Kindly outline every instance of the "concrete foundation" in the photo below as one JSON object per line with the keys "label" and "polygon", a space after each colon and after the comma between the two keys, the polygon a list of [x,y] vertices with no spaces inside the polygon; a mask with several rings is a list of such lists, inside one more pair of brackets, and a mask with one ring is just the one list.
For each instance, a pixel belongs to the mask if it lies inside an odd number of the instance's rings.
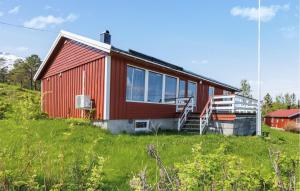
{"label": "concrete foundation", "polygon": [[149,121],[149,127],[148,129],[138,130],[140,129],[135,129],[135,120],[116,120],[98,121],[94,121],[93,124],[100,127],[108,130],[112,133],[114,134],[125,133],[129,133],[131,134],[143,132],[151,132],[156,130],[154,129],[165,130],[177,130],[177,123],[178,119],[171,118],[168,118],[164,119],[141,119]]}
{"label": "concrete foundation", "polygon": [[[165,119],[143,119],[149,121],[149,128],[145,129],[135,129],[135,120],[114,120],[100,121],[96,121],[92,124],[108,130],[114,134],[124,133],[128,133],[132,134],[144,132],[152,132],[156,130],[156,129],[161,130],[170,130],[177,131],[177,126],[178,118],[169,118]],[[215,133],[227,135],[234,135],[243,136],[254,135],[256,131],[256,119],[255,115],[246,116],[237,116],[235,120],[231,121],[211,121],[208,129],[206,133]]]}

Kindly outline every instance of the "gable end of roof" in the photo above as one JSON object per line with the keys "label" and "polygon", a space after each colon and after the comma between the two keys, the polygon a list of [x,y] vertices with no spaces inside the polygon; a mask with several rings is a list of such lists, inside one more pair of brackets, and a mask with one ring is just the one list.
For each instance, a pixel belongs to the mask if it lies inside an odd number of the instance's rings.
{"label": "gable end of roof", "polygon": [[68,39],[73,40],[80,43],[85,44],[92,47],[108,53],[110,53],[111,47],[111,45],[106,44],[99,41],[94,40],[83,36],[72,33],[65,31],[62,30],[57,37],[53,43],[51,47],[44,60],[38,69],[33,79],[35,80],[35,81],[39,79],[41,74],[47,63],[50,57],[57,46],[61,39],[65,38]]}

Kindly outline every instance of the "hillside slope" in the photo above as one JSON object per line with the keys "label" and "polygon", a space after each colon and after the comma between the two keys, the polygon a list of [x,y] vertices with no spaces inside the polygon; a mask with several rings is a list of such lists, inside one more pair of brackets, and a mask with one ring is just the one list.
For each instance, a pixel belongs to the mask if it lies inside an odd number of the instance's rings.
{"label": "hillside slope", "polygon": [[38,91],[34,91],[23,89],[17,86],[8,85],[6,84],[0,83],[0,119],[10,119],[14,118],[15,119],[19,118],[20,120],[21,118],[28,119],[37,119],[43,117],[44,117],[40,110],[40,94]]}
{"label": "hillside slope", "polygon": [[[291,156],[299,156],[299,139],[298,135],[287,132],[277,131],[264,126],[264,131],[270,132],[269,138],[251,137],[237,137],[233,136],[227,137],[220,135],[204,135],[204,136],[173,133],[159,133],[156,137],[154,134],[142,135],[130,135],[126,134],[116,135],[112,135],[104,130],[89,125],[88,121],[59,119],[42,119],[28,120],[23,117],[14,117],[21,115],[28,115],[19,109],[22,107],[29,107],[29,110],[39,109],[39,102],[29,103],[30,99],[39,99],[39,93],[20,89],[16,87],[0,84],[0,101],[10,104],[11,109],[6,113],[7,118],[0,120],[0,174],[6,174],[10,179],[6,180],[15,180],[14,184],[21,184],[31,185],[35,180],[38,184],[46,186],[47,191],[52,186],[60,187],[58,185],[69,183],[75,186],[75,191],[79,183],[73,183],[85,174],[82,170],[86,164],[90,164],[94,158],[100,156],[104,158],[103,174],[105,190],[129,190],[129,182],[133,175],[146,167],[150,175],[149,180],[154,181],[156,172],[155,161],[147,156],[146,147],[149,144],[157,145],[158,150],[161,157],[166,166],[171,166],[175,163],[183,162],[191,158],[192,150],[193,145],[202,143],[203,150],[203,154],[207,154],[218,148],[220,144],[225,143],[229,145],[229,153],[237,156],[244,160],[245,168],[260,169],[263,176],[272,176],[273,172],[270,160],[268,154],[268,148],[275,148]],[[0,188],[4,178],[0,176]],[[38,113],[35,111],[25,111],[29,112]],[[28,103],[24,105],[22,102]]]}

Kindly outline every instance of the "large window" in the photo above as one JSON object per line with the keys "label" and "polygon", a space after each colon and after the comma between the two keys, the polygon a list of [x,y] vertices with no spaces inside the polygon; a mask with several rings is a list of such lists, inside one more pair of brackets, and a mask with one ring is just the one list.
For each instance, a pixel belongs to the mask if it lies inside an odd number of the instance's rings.
{"label": "large window", "polygon": [[197,86],[195,82],[193,82],[189,81],[188,84],[188,97],[192,97],[196,98]]}
{"label": "large window", "polygon": [[128,65],[127,68],[126,94],[126,101],[133,101],[151,103],[158,103],[175,104],[176,98],[185,98],[186,96],[190,97],[194,97],[195,104],[197,96],[197,84],[196,82],[181,80],[175,77],[164,74],[153,72],[149,70],[136,67]]}
{"label": "large window", "polygon": [[215,88],[211,86],[209,86],[208,94],[210,98],[211,97],[214,95]]}
{"label": "large window", "polygon": [[162,102],[162,88],[163,78],[162,74],[155,73],[153,72],[149,72],[148,81],[148,101],[151,102]]}
{"label": "large window", "polygon": [[136,101],[144,101],[145,87],[145,70],[140,69],[129,66],[127,68],[127,77],[126,94],[126,98],[127,100]]}
{"label": "large window", "polygon": [[167,76],[165,78],[165,102],[174,102],[176,98],[177,88],[177,79],[173,77]]}
{"label": "large window", "polygon": [[184,80],[180,80],[179,83],[179,98],[184,98],[185,96],[185,89],[186,85],[184,84],[186,84]]}

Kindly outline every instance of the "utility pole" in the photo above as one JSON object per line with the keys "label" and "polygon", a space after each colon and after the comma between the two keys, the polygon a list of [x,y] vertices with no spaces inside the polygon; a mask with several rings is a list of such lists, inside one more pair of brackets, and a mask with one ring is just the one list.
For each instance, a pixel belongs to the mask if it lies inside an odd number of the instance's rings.
{"label": "utility pole", "polygon": [[260,53],[261,45],[260,35],[261,19],[260,6],[261,0],[258,0],[258,46],[258,55],[257,53],[258,59],[258,63],[257,67],[258,77],[258,104],[257,113],[256,130],[256,134],[257,136],[261,136],[261,70],[261,58]]}

